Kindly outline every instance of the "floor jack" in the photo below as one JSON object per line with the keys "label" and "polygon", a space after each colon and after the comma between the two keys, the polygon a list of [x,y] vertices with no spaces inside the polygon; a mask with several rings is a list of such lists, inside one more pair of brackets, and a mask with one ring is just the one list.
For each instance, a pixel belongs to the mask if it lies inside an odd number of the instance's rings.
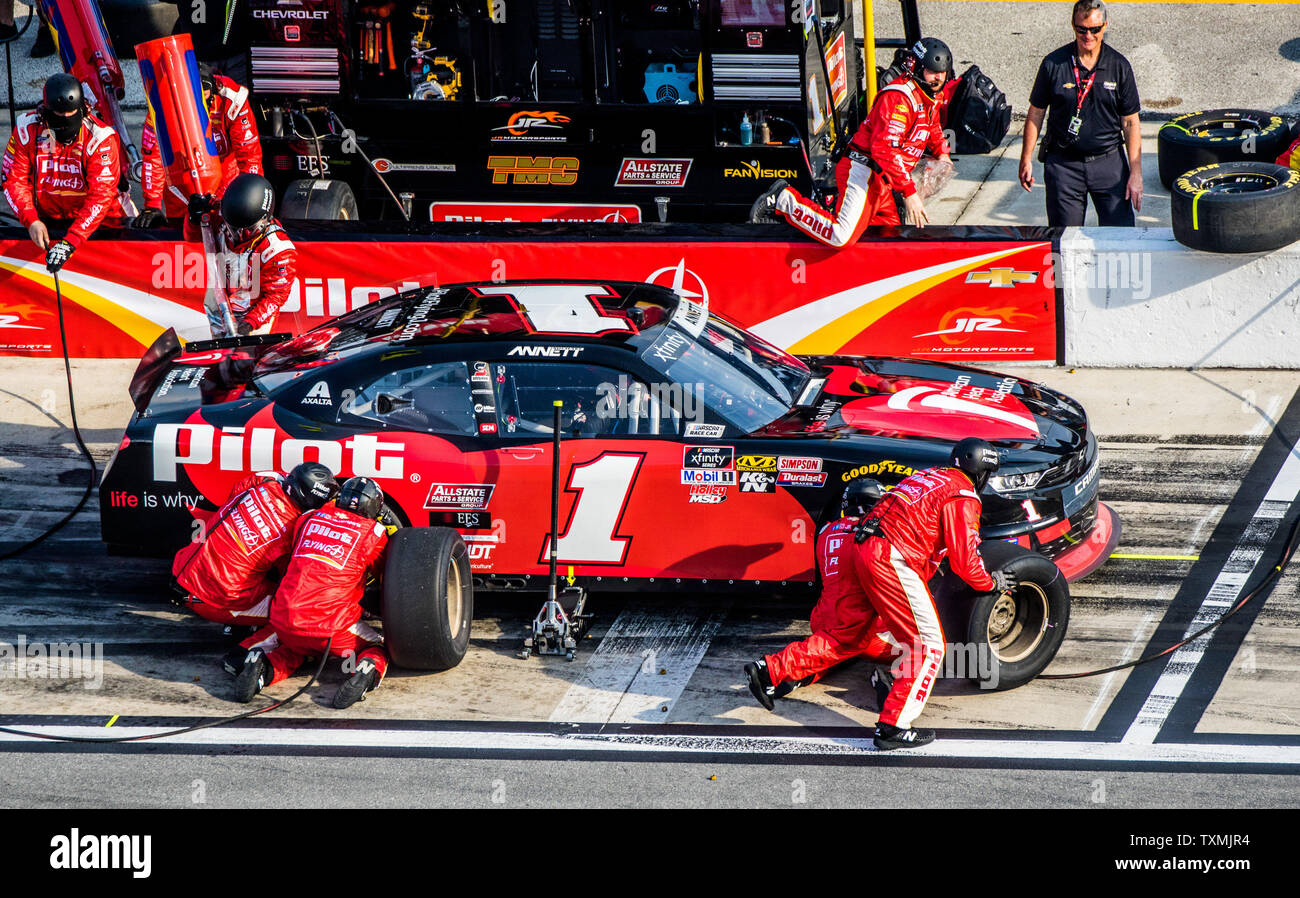
{"label": "floor jack", "polygon": [[586,592],[583,587],[569,586],[559,593],[557,575],[558,553],[558,517],[561,434],[561,400],[554,401],[551,521],[549,544],[549,578],[548,597],[531,626],[531,634],[525,641],[519,656],[525,660],[532,655],[563,655],[569,661],[574,660],[577,644],[584,634],[593,615],[585,613]]}

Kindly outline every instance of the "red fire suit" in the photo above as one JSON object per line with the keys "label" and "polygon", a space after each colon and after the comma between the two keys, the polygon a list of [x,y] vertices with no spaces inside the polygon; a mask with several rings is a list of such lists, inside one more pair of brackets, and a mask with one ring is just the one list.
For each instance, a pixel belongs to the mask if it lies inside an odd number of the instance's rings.
{"label": "red fire suit", "polygon": [[776,210],[793,226],[831,247],[839,248],[857,241],[868,224],[901,224],[894,196],[908,197],[917,191],[910,172],[927,150],[937,157],[950,153],[939,122],[936,102],[909,77],[903,76],[880,91],[869,114],[849,144],[849,150],[836,166],[838,199],[834,214],[788,187],[776,200]]}
{"label": "red fire suit", "polygon": [[[208,95],[207,107],[212,139],[218,150],[223,170],[221,183],[214,196],[218,201],[232,180],[241,173],[261,174],[263,169],[260,143],[256,124],[248,104],[248,89],[221,75],[215,75],[216,88]],[[164,210],[168,218],[179,218],[185,215],[189,197],[169,185],[157,140],[152,109],[147,114],[141,138],[141,151],[143,159],[142,186],[145,208]]]}
{"label": "red fire suit", "polygon": [[1300,170],[1300,137],[1277,157],[1276,164],[1286,166],[1293,169]]}
{"label": "red fire suit", "polygon": [[[289,297],[296,275],[297,251],[281,225],[272,218],[272,222],[250,238],[242,241],[236,240],[228,228],[220,224],[214,229],[221,266],[220,273],[236,323],[245,320],[256,334],[270,333],[274,329],[279,310]],[[184,227],[185,240],[196,241],[200,239],[200,230],[186,219]],[[208,309],[215,328],[220,323],[214,310]]]}
{"label": "red fire suit", "polygon": [[241,643],[245,649],[260,648],[265,651],[274,674],[269,685],[289,677],[309,655],[321,653],[330,639],[330,654],[341,657],[356,653],[357,660],[370,657],[382,679],[388,660],[379,634],[362,621],[361,603],[367,574],[380,568],[388,535],[383,525],[330,504],[301,518],[297,526],[293,548],[288,567],[271,606],[270,624]]}
{"label": "red fire suit", "polygon": [[819,540],[818,557],[825,585],[812,622],[814,635],[766,658],[772,683],[813,680],[833,666],[858,654],[882,662],[901,652],[905,655],[879,719],[884,723],[907,729],[919,714],[940,671],[945,649],[942,627],[927,584],[946,555],[953,571],[978,592],[991,591],[995,586],[978,552],[980,501],[968,476],[956,468],[937,468],[914,473],[889,492],[868,516],[879,523],[879,533],[858,546],[851,536],[857,521],[849,518],[826,529]]}
{"label": "red fire suit", "polygon": [[291,532],[302,511],[285,492],[280,478],[273,474],[254,474],[236,484],[227,502],[218,512],[205,540],[182,547],[173,561],[173,577],[188,592],[187,605],[199,616],[221,623],[261,626],[268,623],[271,598],[275,592],[280,564],[287,556],[292,545]]}
{"label": "red fire suit", "polygon": [[21,115],[9,140],[0,170],[4,195],[24,228],[28,228],[39,219],[48,223],[60,220],[70,223],[65,239],[77,249],[94,232],[110,213],[119,214],[118,197],[120,141],[115,131],[89,113],[84,119],[80,133],[72,144],[60,145],[38,114],[33,112]]}

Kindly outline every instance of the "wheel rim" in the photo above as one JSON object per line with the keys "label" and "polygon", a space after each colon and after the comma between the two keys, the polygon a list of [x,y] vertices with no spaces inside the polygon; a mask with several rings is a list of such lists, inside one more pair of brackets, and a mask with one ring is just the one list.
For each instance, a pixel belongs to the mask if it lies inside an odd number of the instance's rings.
{"label": "wheel rim", "polygon": [[1275,178],[1269,175],[1260,173],[1238,173],[1221,175],[1205,179],[1201,184],[1201,188],[1213,194],[1239,194],[1259,192],[1277,187],[1280,182]]}
{"label": "wheel rim", "polygon": [[1263,129],[1263,124],[1254,120],[1244,119],[1228,119],[1224,118],[1208,121],[1187,130],[1196,137],[1206,138],[1229,139],[1236,137],[1242,137],[1245,131],[1254,131],[1257,136]]}
{"label": "wheel rim", "polygon": [[458,565],[453,560],[449,563],[446,582],[446,589],[449,631],[452,639],[455,640],[459,638],[463,625],[463,601],[461,577]]}
{"label": "wheel rim", "polygon": [[1022,582],[1013,593],[999,597],[991,610],[987,625],[987,638],[989,646],[999,661],[1003,663],[1014,663],[1029,657],[1043,641],[1049,619],[1049,602],[1046,592],[1040,585],[1030,582]]}

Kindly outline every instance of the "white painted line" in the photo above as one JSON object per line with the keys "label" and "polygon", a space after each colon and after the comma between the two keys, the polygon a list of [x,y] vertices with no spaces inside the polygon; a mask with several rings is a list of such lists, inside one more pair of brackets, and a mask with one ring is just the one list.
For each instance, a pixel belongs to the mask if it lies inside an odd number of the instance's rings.
{"label": "white painted line", "polygon": [[[1283,396],[1276,394],[1271,394],[1268,400],[1266,406],[1260,415],[1260,420],[1245,434],[1249,437],[1259,436],[1265,433],[1268,429],[1276,424],[1276,418],[1282,404]],[[1248,460],[1257,450],[1255,446],[1247,446],[1242,451],[1239,457],[1240,462]]]}
{"label": "white painted line", "polygon": [[[1114,680],[1122,671],[1111,671],[1103,680],[1099,693],[1089,709],[1079,728],[1085,731],[1091,729],[1092,722],[1094,717],[1109,698],[1112,684]],[[1127,663],[1136,651],[1139,641],[1145,640],[1147,631],[1155,616],[1153,612],[1147,612],[1141,622],[1135,627],[1132,639],[1126,648],[1118,663],[1122,665]]]}
{"label": "white painted line", "polygon": [[[943,738],[923,748],[887,753],[876,751],[869,736],[832,738],[797,736],[775,736],[585,733],[562,734],[497,731],[346,730],[331,728],[286,727],[282,728],[212,728],[157,740],[156,744],[220,747],[261,747],[530,752],[555,752],[567,757],[581,754],[590,757],[612,752],[714,754],[757,757],[777,755],[868,757],[881,755],[955,759],[1187,764],[1191,765],[1258,764],[1300,766],[1300,746],[1189,744],[1134,745],[1125,743]],[[104,727],[27,726],[18,728],[50,735],[103,737],[109,733]],[[113,727],[111,734],[118,737],[142,735],[159,730],[145,727]],[[10,743],[30,740],[0,732],[0,742]]]}
{"label": "white painted line", "polygon": [[633,603],[624,608],[590,658],[579,681],[570,687],[550,716],[551,722],[664,723],[722,624],[729,603],[723,600],[705,605],[662,607]]}
{"label": "white painted line", "polygon": [[[1287,510],[1300,493],[1300,441],[1291,448],[1273,481],[1184,634],[1184,638],[1202,628],[1221,615],[1225,604],[1234,604],[1259,561],[1267,544],[1275,534]],[[1152,744],[1202,658],[1213,636],[1212,631],[1176,650],[1123,738],[1123,742],[1131,744]]]}

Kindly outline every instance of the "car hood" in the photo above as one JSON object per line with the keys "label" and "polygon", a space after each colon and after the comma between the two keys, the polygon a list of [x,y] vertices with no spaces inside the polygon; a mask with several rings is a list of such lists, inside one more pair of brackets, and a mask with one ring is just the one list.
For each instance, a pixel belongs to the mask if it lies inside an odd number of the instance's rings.
{"label": "car hood", "polygon": [[1028,380],[973,368],[926,361],[843,356],[802,357],[814,372],[814,380],[789,414],[765,428],[762,435],[775,437],[813,435],[848,437],[857,434],[904,440],[953,442],[976,435],[1001,446],[1025,449],[1035,448],[1055,453],[1076,451],[1086,443],[1088,422],[1084,409],[1068,397]]}

